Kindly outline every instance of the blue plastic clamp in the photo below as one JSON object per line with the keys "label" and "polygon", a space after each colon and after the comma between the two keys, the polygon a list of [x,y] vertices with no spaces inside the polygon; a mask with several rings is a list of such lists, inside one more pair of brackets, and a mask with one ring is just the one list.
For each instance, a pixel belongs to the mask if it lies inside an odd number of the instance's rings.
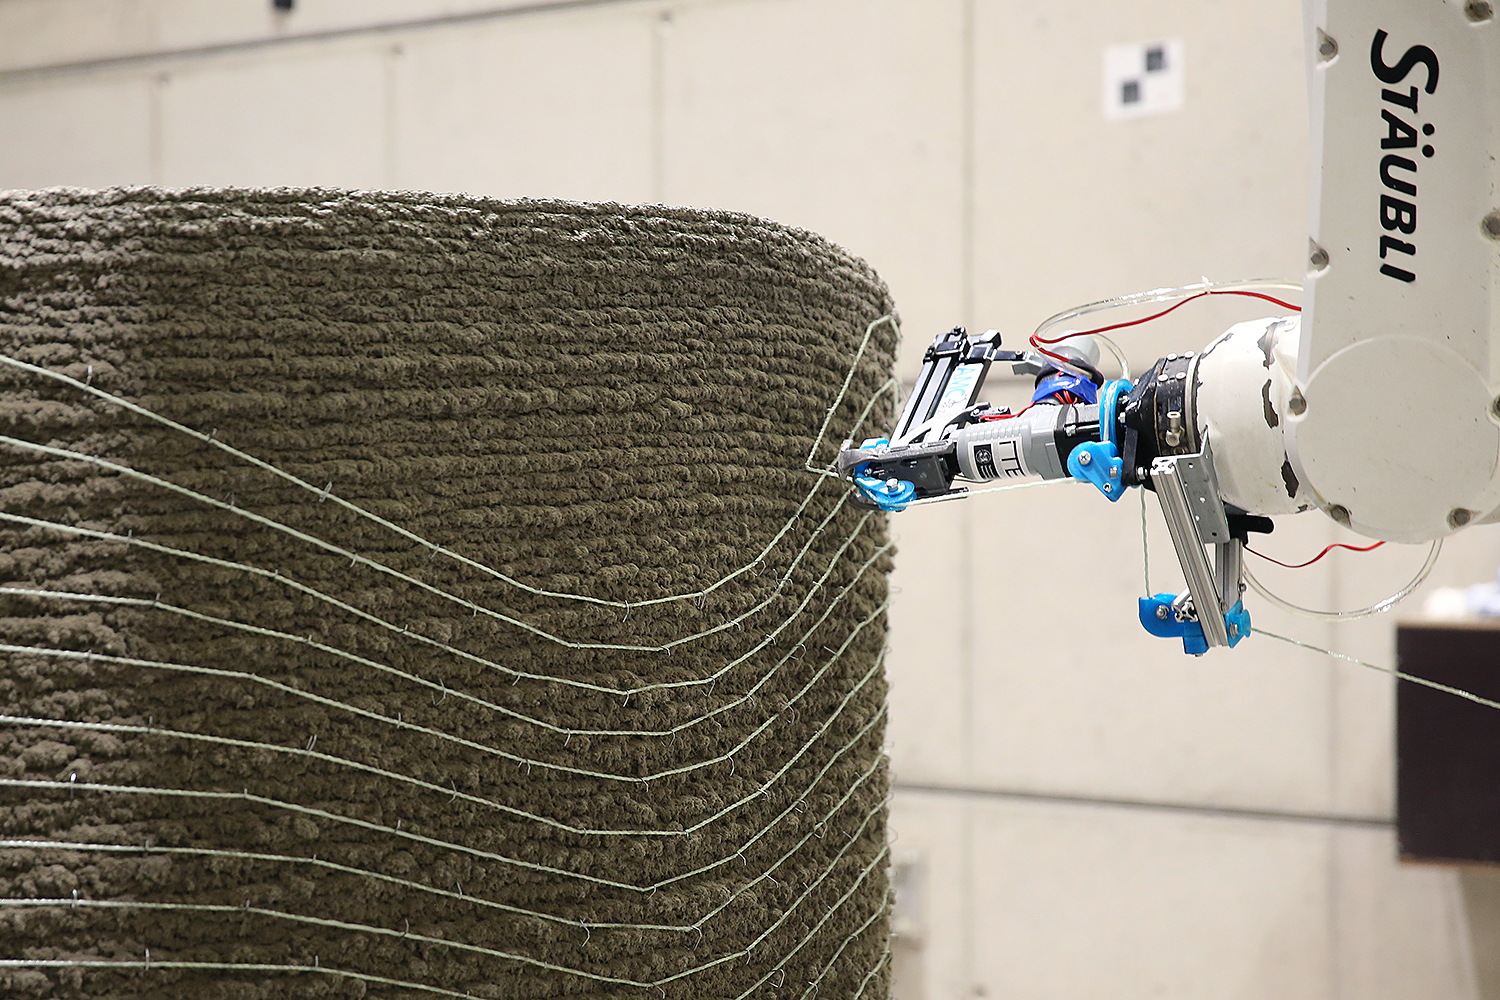
{"label": "blue plastic clamp", "polygon": [[1081,397],[1087,405],[1097,402],[1099,388],[1090,378],[1064,373],[1059,373],[1043,379],[1037,386],[1031,401],[1037,402],[1061,391],[1070,391]]}
{"label": "blue plastic clamp", "polygon": [[1126,492],[1122,477],[1124,461],[1119,457],[1116,424],[1116,412],[1120,397],[1132,389],[1130,380],[1121,379],[1108,381],[1099,392],[1100,441],[1084,443],[1074,448],[1067,460],[1067,469],[1074,479],[1094,484],[1110,502],[1116,501]]}
{"label": "blue plastic clamp", "polygon": [[[865,498],[882,510],[889,512],[899,512],[904,510],[916,496],[916,487],[913,483],[896,479],[880,480],[866,474],[869,462],[856,465],[852,480]],[[865,439],[861,448],[882,447],[889,445],[889,440],[884,438]]]}
{"label": "blue plastic clamp", "polygon": [[[1182,639],[1185,653],[1196,656],[1207,652],[1208,646],[1200,623],[1196,621],[1177,621],[1171,608],[1176,596],[1169,594],[1158,594],[1152,597],[1141,597],[1138,602],[1138,612],[1141,625],[1152,635],[1167,638],[1177,637]],[[1239,600],[1224,616],[1231,649],[1250,632],[1252,627],[1249,613]]]}

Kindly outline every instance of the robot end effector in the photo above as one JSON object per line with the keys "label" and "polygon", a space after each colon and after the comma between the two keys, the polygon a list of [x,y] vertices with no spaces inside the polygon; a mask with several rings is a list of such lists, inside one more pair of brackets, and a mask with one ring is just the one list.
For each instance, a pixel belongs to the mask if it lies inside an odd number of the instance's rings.
{"label": "robot end effector", "polygon": [[[1201,356],[1189,353],[1162,358],[1137,382],[1104,379],[1097,368],[1097,348],[1090,342],[1053,351],[1056,361],[1036,353],[1003,351],[994,331],[974,339],[958,328],[937,338],[925,355],[922,371],[890,439],[867,440],[857,449],[847,442],[839,458],[839,471],[855,485],[855,503],[896,512],[914,504],[954,498],[967,491],[954,480],[977,482],[1027,477],[1072,478],[1093,484],[1104,498],[1115,502],[1132,486],[1156,491],[1189,586],[1180,594],[1142,598],[1139,614],[1152,635],[1181,637],[1188,652],[1199,653],[1214,645],[1234,646],[1250,629],[1242,603],[1241,552],[1249,532],[1270,532],[1271,521],[1223,501],[1198,402]],[[1036,376],[1032,403],[1017,412],[994,408],[978,399],[991,364],[1007,363],[1015,373]],[[1219,350],[1233,338],[1238,328],[1213,346]],[[1215,553],[1211,564],[1203,546]],[[1254,364],[1263,379],[1266,369]]]}

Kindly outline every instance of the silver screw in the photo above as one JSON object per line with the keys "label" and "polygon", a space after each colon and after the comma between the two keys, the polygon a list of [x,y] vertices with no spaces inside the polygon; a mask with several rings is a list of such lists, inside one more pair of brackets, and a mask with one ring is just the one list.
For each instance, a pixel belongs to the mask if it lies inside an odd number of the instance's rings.
{"label": "silver screw", "polygon": [[1180,445],[1183,438],[1182,427],[1182,415],[1180,411],[1168,411],[1167,416],[1167,429],[1162,437],[1171,448]]}
{"label": "silver screw", "polygon": [[1086,466],[1092,463],[1091,454],[1086,451],[1080,452],[1079,463],[1082,466]]}
{"label": "silver screw", "polygon": [[1293,415],[1301,415],[1306,411],[1307,405],[1305,399],[1299,390],[1294,390],[1288,402],[1288,408]]}
{"label": "silver screw", "polygon": [[1335,504],[1326,509],[1329,516],[1340,524],[1346,527],[1350,525],[1351,518],[1348,509],[1342,505]]}
{"label": "silver screw", "polygon": [[1156,610],[1156,618],[1164,620],[1168,617],[1168,608],[1164,605],[1159,605]]}
{"label": "silver screw", "polygon": [[1312,269],[1320,271],[1326,268],[1329,263],[1329,255],[1324,249],[1317,245],[1310,242],[1309,263]]}
{"label": "silver screw", "polygon": [[1338,44],[1336,40],[1319,29],[1318,33],[1319,37],[1319,46],[1318,50],[1320,58],[1324,61],[1332,60],[1338,53]]}

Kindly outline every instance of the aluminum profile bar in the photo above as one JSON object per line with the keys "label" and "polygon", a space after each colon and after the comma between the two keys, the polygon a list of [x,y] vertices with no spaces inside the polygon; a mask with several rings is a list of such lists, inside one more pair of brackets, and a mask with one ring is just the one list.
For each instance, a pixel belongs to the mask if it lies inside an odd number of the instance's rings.
{"label": "aluminum profile bar", "polygon": [[1215,545],[1215,558],[1217,574],[1217,583],[1222,613],[1227,614],[1240,597],[1243,577],[1243,546],[1239,540],[1235,539],[1227,543]]}
{"label": "aluminum profile bar", "polygon": [[1157,457],[1151,467],[1151,476],[1176,553],[1193,600],[1198,619],[1208,647],[1227,646],[1229,642],[1221,601],[1191,507],[1179,466],[1184,461],[1202,461],[1202,455]]}

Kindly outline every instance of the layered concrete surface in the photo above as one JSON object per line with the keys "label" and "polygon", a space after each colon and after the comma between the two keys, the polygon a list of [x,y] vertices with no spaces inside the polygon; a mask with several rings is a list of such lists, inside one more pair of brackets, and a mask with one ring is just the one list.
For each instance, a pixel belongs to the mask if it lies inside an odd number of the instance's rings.
{"label": "layered concrete surface", "polygon": [[888,981],[883,659],[890,548],[883,518],[852,508],[840,483],[818,472],[862,419],[886,424],[895,333],[887,289],[865,264],[813,235],[733,213],[336,191],[129,190],[10,193],[0,206],[0,593],[0,993],[43,996],[745,996],[784,982],[838,996],[881,995]]}

